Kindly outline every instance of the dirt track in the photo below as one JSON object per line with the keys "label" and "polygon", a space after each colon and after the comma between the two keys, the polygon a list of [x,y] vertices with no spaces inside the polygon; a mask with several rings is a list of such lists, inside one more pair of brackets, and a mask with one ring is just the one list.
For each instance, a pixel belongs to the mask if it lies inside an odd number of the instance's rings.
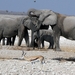
{"label": "dirt track", "polygon": [[[32,50],[28,49],[25,47],[14,47],[16,46],[12,47],[8,47],[10,46],[6,47],[4,45],[0,51],[0,58],[1,56],[0,63],[0,75],[75,75],[75,53],[72,51],[73,52],[69,51],[70,52],[64,51],[59,51],[61,52],[50,50],[52,49],[46,50],[48,49],[42,50],[41,51],[37,49],[36,50]],[[44,57],[44,61],[46,62],[41,63],[40,60],[29,61],[17,59],[12,59],[15,58],[22,58],[22,51],[23,51],[27,54],[24,56],[29,56],[29,57],[37,55],[41,55]],[[7,49],[9,50],[6,50]]]}
{"label": "dirt track", "polygon": [[[0,50],[0,59],[1,57],[0,62],[0,75],[75,75],[75,41],[68,40],[62,37],[61,36],[60,42],[60,46],[62,50],[63,51],[55,51],[52,49],[47,49],[48,45],[48,44],[49,43],[45,42],[45,49],[39,49],[38,51],[37,47],[34,51],[33,48],[29,48],[25,46],[25,42],[23,41],[21,46],[19,48],[17,45],[17,40],[16,40],[15,46],[2,46]],[[23,60],[13,59],[14,58],[22,58],[22,54],[24,50],[24,53],[26,53],[25,57],[26,56],[33,56],[42,55],[44,57],[45,63],[41,63],[39,60],[31,61],[31,62]]]}

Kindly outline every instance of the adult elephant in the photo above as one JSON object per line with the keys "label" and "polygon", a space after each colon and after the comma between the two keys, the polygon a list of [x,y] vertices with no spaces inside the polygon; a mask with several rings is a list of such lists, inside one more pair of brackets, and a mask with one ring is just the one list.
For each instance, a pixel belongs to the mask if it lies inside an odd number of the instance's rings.
{"label": "adult elephant", "polygon": [[[29,29],[31,29],[31,42],[30,46],[34,48],[35,44],[36,44],[33,39],[33,35],[35,31],[38,31],[39,26],[38,28],[39,24],[38,26],[38,21],[37,17],[34,17],[30,18],[29,16],[23,20],[23,24]],[[40,29],[48,29],[49,27],[49,25],[46,26],[45,24],[44,26],[42,25],[41,24]]]}
{"label": "adult elephant", "polygon": [[54,33],[54,40],[55,46],[55,50],[60,51],[61,49],[60,50],[59,40],[60,36],[63,36],[68,39],[75,40],[75,16],[62,15],[62,14],[54,12],[55,11],[49,10],[39,10],[35,9],[31,9],[28,11],[28,15],[31,17],[37,17],[39,22],[37,23],[39,24],[38,28],[39,26],[38,30],[40,28],[41,24],[44,25],[51,25],[52,28]]}
{"label": "adult elephant", "polygon": [[[22,24],[24,17],[20,17],[16,18],[2,18],[0,21],[0,42],[2,38],[10,38],[15,36],[18,35],[19,39],[18,46],[20,46],[23,38],[25,38],[27,46],[29,46],[29,37],[28,32],[26,27]],[[26,17],[25,16],[25,18],[26,18]]]}
{"label": "adult elephant", "polygon": [[31,30],[31,44],[28,46],[33,47],[34,47],[33,36],[34,32],[37,31],[38,28],[37,27],[38,22],[37,24],[38,21],[36,17],[32,18],[32,20],[29,16],[25,18],[24,19],[22,23],[25,27],[27,27],[28,30]]}

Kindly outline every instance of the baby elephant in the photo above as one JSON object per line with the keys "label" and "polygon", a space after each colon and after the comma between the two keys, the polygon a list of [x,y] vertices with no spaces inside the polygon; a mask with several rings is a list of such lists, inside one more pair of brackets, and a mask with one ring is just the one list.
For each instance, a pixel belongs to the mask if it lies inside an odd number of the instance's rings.
{"label": "baby elephant", "polygon": [[[42,29],[44,30],[39,30],[39,36],[38,38],[38,33],[36,32],[34,32],[33,37],[34,41],[38,43],[38,47],[39,45],[41,48],[41,44],[42,42],[42,48],[44,48],[44,41],[46,41],[50,43],[49,47],[47,48],[50,49],[50,48],[53,49],[54,44],[53,35],[53,31],[51,30],[46,30]],[[38,40],[39,37],[39,42],[37,42]]]}

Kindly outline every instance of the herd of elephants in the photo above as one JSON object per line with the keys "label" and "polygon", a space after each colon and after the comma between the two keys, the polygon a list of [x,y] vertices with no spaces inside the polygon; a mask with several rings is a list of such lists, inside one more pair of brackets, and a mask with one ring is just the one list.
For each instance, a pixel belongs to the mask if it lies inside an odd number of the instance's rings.
{"label": "herd of elephants", "polygon": [[[41,45],[42,42],[42,49],[44,46],[44,41],[46,41],[50,43],[49,47],[47,48],[52,48],[56,50],[57,51],[61,51],[59,42],[60,36],[64,36],[66,38],[71,40],[75,40],[75,16],[65,15],[55,12],[51,10],[46,9],[42,9],[40,10],[36,9],[32,8],[34,9],[30,9],[27,11],[27,15],[26,15],[23,17],[21,17],[13,19],[9,19],[5,18],[1,20],[0,21],[0,42],[2,38],[3,40],[3,44],[5,44],[5,38],[7,38],[7,45],[10,44],[10,45],[14,45],[15,37],[17,36],[19,37],[18,46],[20,46],[23,38],[25,39],[26,43],[26,44],[29,48],[30,46],[33,47],[34,50],[35,46],[38,46],[36,47],[41,48],[40,44]],[[31,43],[29,43],[29,37],[28,30],[29,30],[33,31],[31,33]],[[51,26],[52,30],[51,30],[47,29],[50,27],[49,26]],[[11,39],[12,36],[12,41]]]}

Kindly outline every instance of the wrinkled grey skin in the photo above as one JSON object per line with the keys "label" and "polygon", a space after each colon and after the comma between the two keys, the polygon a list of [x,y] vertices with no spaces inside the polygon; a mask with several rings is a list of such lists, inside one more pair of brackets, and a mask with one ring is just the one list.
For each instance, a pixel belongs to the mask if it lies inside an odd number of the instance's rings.
{"label": "wrinkled grey skin", "polygon": [[[40,34],[39,39],[40,37],[38,45],[40,46],[39,48],[41,48],[41,43],[42,43],[42,48],[44,48],[44,41],[46,41],[50,43],[49,47],[47,48],[50,49],[51,48],[52,50],[54,45],[53,34],[53,30],[46,30],[42,29],[44,30],[39,30],[39,36]],[[36,31],[33,35],[34,42],[36,39],[36,43],[38,39],[38,35]]]}
{"label": "wrinkled grey skin", "polygon": [[[54,37],[55,49],[56,50],[60,51],[61,50],[60,47],[59,42],[60,36],[63,36],[68,39],[75,40],[75,16],[62,15],[62,14],[54,12],[55,11],[49,10],[41,10],[31,9],[28,11],[28,15],[31,17],[35,17],[33,16],[38,17],[38,21],[41,21],[37,24],[41,25],[42,23],[42,25],[46,24],[44,25],[51,25],[52,28],[54,33]],[[40,26],[38,26],[39,28],[40,30]],[[41,23],[41,24],[40,24],[40,23]]]}
{"label": "wrinkled grey skin", "polygon": [[8,18],[4,18],[1,20],[0,21],[0,42],[2,38],[10,38],[15,36],[18,35],[19,39],[18,46],[20,46],[23,38],[25,38],[27,46],[29,45],[29,37],[27,29],[22,23],[24,18],[20,17],[21,18],[13,18],[15,19],[11,18],[10,19]]}

